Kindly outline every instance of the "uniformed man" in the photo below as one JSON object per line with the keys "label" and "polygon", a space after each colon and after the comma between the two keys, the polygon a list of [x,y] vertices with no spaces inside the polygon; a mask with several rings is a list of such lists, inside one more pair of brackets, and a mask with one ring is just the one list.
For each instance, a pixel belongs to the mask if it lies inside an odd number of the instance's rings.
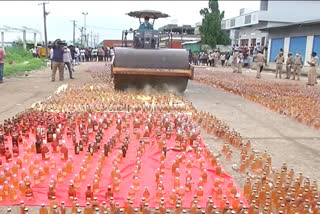
{"label": "uniformed man", "polygon": [[232,68],[234,73],[238,72],[237,71],[237,61],[239,54],[238,50],[235,50],[233,53],[232,64]]}
{"label": "uniformed man", "polygon": [[297,52],[296,51],[296,55],[294,59],[294,64],[293,75],[293,79],[291,80],[295,80],[295,76],[297,75],[297,80],[300,80],[301,68],[303,63],[302,58],[302,56]]}
{"label": "uniformed man", "polygon": [[261,78],[261,73],[263,69],[263,66],[265,62],[265,58],[263,54],[262,55],[262,51],[258,51],[258,55],[257,53],[255,60],[256,60],[256,65],[257,73],[256,78]]}
{"label": "uniformed man", "polygon": [[290,51],[288,54],[288,57],[286,61],[286,69],[287,75],[286,79],[290,79],[291,73],[292,68],[294,63],[294,57],[293,59],[292,54]]}
{"label": "uniformed man", "polygon": [[241,51],[238,55],[237,64],[237,73],[242,73],[242,69],[244,56],[243,55]]}
{"label": "uniformed man", "polygon": [[317,76],[316,71],[316,67],[318,64],[318,57],[317,57],[315,52],[314,51],[311,55],[311,60],[306,62],[310,65],[310,68],[308,74],[308,81],[307,85],[314,86],[315,83],[316,85],[316,78]]}
{"label": "uniformed man", "polygon": [[220,56],[220,52],[218,51],[216,51],[214,57],[215,66],[218,67],[219,66]]}
{"label": "uniformed man", "polygon": [[275,78],[277,78],[279,73],[279,77],[280,79],[281,77],[283,64],[284,62],[283,52],[279,52],[279,53],[275,60],[276,62],[276,74]]}

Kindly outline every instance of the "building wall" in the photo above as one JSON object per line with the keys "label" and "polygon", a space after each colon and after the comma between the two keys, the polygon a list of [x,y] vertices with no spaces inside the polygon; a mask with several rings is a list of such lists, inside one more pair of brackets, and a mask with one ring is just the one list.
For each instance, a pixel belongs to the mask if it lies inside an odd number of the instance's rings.
{"label": "building wall", "polygon": [[[311,57],[310,55],[313,49],[314,37],[316,35],[320,35],[320,23],[318,24],[312,25],[308,25],[294,26],[278,28],[269,30],[269,44],[273,39],[280,38],[284,38],[284,55],[286,59],[288,53],[290,49],[290,41],[292,37],[295,37],[306,36],[306,43],[305,54],[303,57],[305,66],[306,64],[307,66],[306,61],[310,59]],[[270,59],[270,53],[271,49],[269,47],[268,52],[268,61],[269,61],[273,59]],[[319,53],[316,54],[319,56]]]}
{"label": "building wall", "polygon": [[244,39],[248,39],[248,45],[251,45],[252,39],[256,39],[256,43],[258,43],[258,41],[261,45],[261,38],[264,37],[265,37],[265,41],[267,41],[268,35],[268,33],[266,32],[259,31],[258,29],[263,27],[267,24],[265,23],[260,23],[260,24],[248,27],[243,27],[239,29],[239,33],[238,44],[241,45],[241,40]]}
{"label": "building wall", "polygon": [[315,19],[319,18],[320,5],[320,1],[281,1],[269,0],[268,3],[268,10],[266,15],[271,19],[278,21],[298,22],[303,21]]}

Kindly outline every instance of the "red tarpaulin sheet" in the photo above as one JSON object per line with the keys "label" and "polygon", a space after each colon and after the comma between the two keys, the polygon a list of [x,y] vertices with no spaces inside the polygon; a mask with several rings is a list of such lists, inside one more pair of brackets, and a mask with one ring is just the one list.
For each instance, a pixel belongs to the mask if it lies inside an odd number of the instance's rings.
{"label": "red tarpaulin sheet", "polygon": [[[155,199],[157,187],[155,180],[155,175],[157,168],[160,168],[160,160],[161,152],[158,147],[158,143],[146,144],[146,149],[141,159],[141,169],[139,174],[140,184],[140,188],[134,199],[134,206],[138,207],[142,197],[144,187],[148,187],[150,194],[149,206],[154,207],[158,205]],[[131,137],[126,157],[122,161],[119,166],[121,176],[120,191],[114,194],[115,202],[119,202],[121,206],[127,199],[128,193],[132,184],[133,176],[136,164],[136,157],[139,140],[137,140],[133,131],[133,121],[131,121],[130,130]],[[28,200],[18,192],[18,200],[12,201],[7,197],[5,201],[0,202],[0,205],[15,205],[19,204],[20,200],[24,200],[26,205],[33,206],[39,206],[43,203],[49,206],[49,202],[47,194],[51,175],[56,177],[58,170],[67,162],[61,160],[61,153],[52,154],[50,161],[53,160],[56,162],[56,169],[50,171],[50,175],[47,175],[44,181],[37,185],[32,184],[32,188],[34,193],[34,200]],[[65,177],[62,183],[57,183],[56,190],[56,199],[58,202],[65,201],[66,206],[71,206],[71,202],[68,198],[68,193],[69,181],[74,179],[74,174],[79,174],[81,165],[87,151],[87,145],[79,155],[75,155],[72,139],[67,137],[65,132],[64,138],[69,151],[69,157],[72,156],[74,160],[73,167],[73,172]],[[77,198],[80,206],[85,206],[85,192],[88,184],[92,184],[95,171],[99,157],[103,152],[103,143],[107,141],[116,131],[116,125],[114,121],[113,126],[104,131],[104,136],[99,151],[93,155],[89,165],[85,180],[81,182],[81,188],[77,190]],[[102,170],[98,193],[94,193],[94,197],[97,197],[99,202],[106,201],[105,196],[108,184],[112,186],[111,172],[112,163],[116,155],[118,155],[122,143],[122,139],[105,159]],[[167,207],[170,207],[169,200],[170,193],[174,187],[174,175],[172,175],[172,163],[176,156],[183,153],[170,150],[167,153],[165,161],[165,173],[163,176],[165,197]],[[186,152],[187,159],[193,160],[192,173],[192,192],[186,193],[183,199],[183,207],[190,208],[190,204],[196,194],[198,181],[201,176],[201,171],[194,151],[190,152]],[[213,191],[213,184],[216,178],[222,178],[215,174],[215,168],[210,165],[207,158],[205,158],[205,149],[201,155],[204,160],[208,176],[207,182],[204,186],[204,195],[202,200],[197,203],[204,208],[209,195],[213,196],[214,204],[219,207],[219,201],[215,200],[215,194]],[[226,195],[228,200],[231,201],[227,186],[232,181],[238,189],[239,199],[247,205],[246,199],[241,193],[233,178],[224,173],[224,181],[221,185],[223,191],[223,195]],[[184,186],[186,179],[186,161],[180,164],[180,185]],[[175,146],[175,131],[169,140],[165,140],[168,148]],[[30,133],[30,137],[28,141],[29,145],[35,142],[35,136]],[[156,140],[155,130],[152,130],[150,137],[151,142]],[[19,146],[21,160],[24,154],[22,143]],[[89,136],[89,143],[94,141],[95,133]],[[41,154],[34,154],[32,158],[33,162],[37,156],[41,159]],[[23,163],[23,167],[28,171],[30,162],[26,164]],[[7,146],[11,147],[11,137],[9,137]],[[9,166],[11,167],[16,161],[15,156]],[[125,138],[125,133],[122,133],[121,139]],[[203,140],[201,140],[201,147],[204,148]],[[49,150],[52,151],[50,144],[48,143]],[[5,158],[1,157],[3,163],[5,163]],[[45,162],[41,160],[42,168]],[[144,131],[141,130],[141,137]],[[21,170],[19,170],[19,179]],[[31,180],[34,176],[30,176]],[[77,135],[79,135],[78,128]]]}

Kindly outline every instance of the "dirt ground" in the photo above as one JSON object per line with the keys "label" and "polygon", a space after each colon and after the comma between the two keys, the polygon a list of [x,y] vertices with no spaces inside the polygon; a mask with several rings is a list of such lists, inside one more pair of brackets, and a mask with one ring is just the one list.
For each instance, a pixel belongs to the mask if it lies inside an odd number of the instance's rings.
{"label": "dirt ground", "polygon": [[[312,179],[320,180],[320,150],[319,146],[320,138],[320,132],[306,126],[277,113],[273,112],[258,104],[249,101],[241,97],[216,88],[204,85],[194,81],[190,81],[187,89],[183,95],[184,98],[190,101],[199,110],[207,111],[228,123],[233,128],[240,133],[244,138],[252,141],[254,148],[261,151],[266,150],[271,154],[273,165],[279,167],[283,162],[287,162],[288,166],[294,168],[297,172],[301,171]],[[71,81],[65,72],[65,81],[50,82],[50,68],[46,68],[28,73],[28,76],[17,76],[4,79],[4,84],[0,84],[0,122],[2,123],[4,119],[11,117],[29,107],[34,103],[44,99],[51,95],[63,84],[85,82],[93,80],[89,73],[85,71],[90,67],[95,66],[104,66],[105,63],[84,63],[76,67],[74,74],[75,79]],[[244,176],[237,173],[232,169],[231,165],[239,162],[239,157],[235,151],[234,156],[231,162],[227,162],[221,157],[221,161],[228,173],[236,179],[240,186],[243,184]],[[219,153],[221,148],[222,142],[214,137],[204,134],[206,143],[210,145],[215,153]],[[275,81],[290,81],[274,79],[274,74],[266,72],[262,74],[262,78],[269,78]],[[217,72],[222,70],[230,72],[230,68],[210,68],[200,67],[199,69],[209,69]],[[255,75],[255,71],[244,70],[242,75]],[[302,77],[301,84],[306,84],[306,78]],[[0,213],[5,213],[3,206]],[[38,213],[33,208],[31,213]],[[16,209],[13,213],[18,213]],[[230,73],[230,75],[238,75]]]}

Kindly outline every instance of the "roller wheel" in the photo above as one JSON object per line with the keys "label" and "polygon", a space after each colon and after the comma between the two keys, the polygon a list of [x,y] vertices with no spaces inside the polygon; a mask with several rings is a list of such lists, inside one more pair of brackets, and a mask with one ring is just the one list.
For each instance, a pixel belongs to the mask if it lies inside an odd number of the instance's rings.
{"label": "roller wheel", "polygon": [[186,77],[177,77],[155,76],[144,76],[136,75],[138,76],[132,75],[115,75],[114,78],[114,86],[115,90],[119,90],[121,91],[125,90],[129,88],[134,88],[138,90],[141,90],[148,86],[150,86],[155,89],[159,91],[173,91],[177,92],[182,93],[186,90],[188,82],[188,78]]}

